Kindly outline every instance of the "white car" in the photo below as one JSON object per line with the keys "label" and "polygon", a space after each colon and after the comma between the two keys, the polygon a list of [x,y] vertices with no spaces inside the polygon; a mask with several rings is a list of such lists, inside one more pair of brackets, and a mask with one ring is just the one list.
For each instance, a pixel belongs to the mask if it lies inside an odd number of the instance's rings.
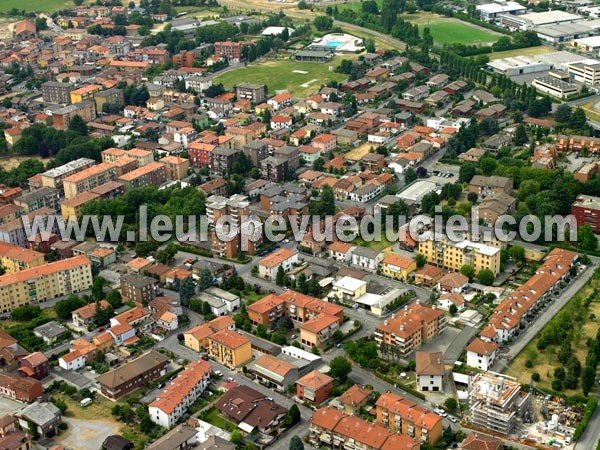
{"label": "white car", "polygon": [[234,380],[234,378],[230,377],[228,377],[227,380],[229,382],[233,382]]}
{"label": "white car", "polygon": [[220,377],[223,375],[222,371],[218,370],[214,372],[215,374],[216,375]]}

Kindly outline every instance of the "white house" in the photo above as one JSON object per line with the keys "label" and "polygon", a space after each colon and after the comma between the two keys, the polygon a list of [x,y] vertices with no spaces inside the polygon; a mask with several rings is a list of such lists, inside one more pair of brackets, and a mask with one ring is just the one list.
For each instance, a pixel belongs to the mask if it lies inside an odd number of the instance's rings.
{"label": "white house", "polygon": [[350,263],[352,252],[356,246],[341,241],[337,241],[330,244],[328,248],[330,255],[331,259],[337,262],[342,263]]}
{"label": "white house", "polygon": [[378,145],[384,145],[388,138],[389,139],[391,135],[389,132],[385,131],[377,131],[379,132],[369,133],[368,136],[368,142],[369,144]]}
{"label": "white house", "polygon": [[189,407],[196,401],[209,385],[211,374],[211,365],[206,361],[201,360],[189,363],[185,368],[158,396],[148,407],[149,416],[153,422],[168,429],[174,426],[177,422],[187,411]]}
{"label": "white house", "polygon": [[216,287],[208,287],[204,292],[213,296],[219,299],[225,303],[228,312],[233,312],[239,309],[241,305],[241,298],[240,296]]}
{"label": "white house", "polygon": [[279,267],[281,266],[285,272],[289,271],[294,265],[298,263],[298,252],[284,248],[282,248],[260,260],[258,264],[259,276],[266,279],[275,280]]}
{"label": "white house", "polygon": [[495,361],[498,345],[493,342],[486,342],[477,337],[467,346],[467,365],[481,370],[488,371],[493,365]]}
{"label": "white house", "polygon": [[322,156],[322,152],[319,148],[307,145],[303,145],[299,147],[299,154],[302,159],[308,164],[313,164],[318,158]]}
{"label": "white house", "polygon": [[287,116],[275,115],[277,116],[272,116],[270,123],[273,130],[277,130],[290,128],[292,125],[293,121],[291,116]]}
{"label": "white house", "polygon": [[164,311],[163,313],[155,317],[155,323],[157,327],[161,330],[165,332],[171,332],[177,330],[178,326],[178,320],[177,315],[169,311]]}
{"label": "white house", "polygon": [[59,366],[66,370],[70,370],[74,371],[84,367],[86,361],[85,356],[81,354],[77,349],[68,353],[59,358]]}
{"label": "white house", "polygon": [[291,94],[287,93],[282,93],[277,95],[276,95],[267,101],[267,104],[271,106],[276,110],[280,109],[291,104],[292,98]]}
{"label": "white house", "polygon": [[352,265],[371,272],[376,272],[380,262],[382,261],[384,257],[383,253],[377,251],[372,249],[358,246],[352,251],[351,262]]}
{"label": "white house", "polygon": [[444,363],[442,352],[416,352],[416,372],[417,390],[424,392],[438,392],[443,391]]}
{"label": "white house", "polygon": [[117,346],[121,345],[130,339],[134,338],[136,335],[136,330],[131,325],[127,324],[118,324],[112,326],[107,330],[113,337]]}
{"label": "white house", "polygon": [[185,127],[174,132],[173,137],[174,141],[181,144],[187,150],[189,143],[196,139],[197,133],[194,128],[190,127]]}
{"label": "white house", "polygon": [[464,310],[465,306],[464,307],[465,301],[463,295],[459,293],[446,293],[439,298],[437,302],[438,308],[449,312],[451,306],[453,304],[457,307],[457,311],[459,312]]}

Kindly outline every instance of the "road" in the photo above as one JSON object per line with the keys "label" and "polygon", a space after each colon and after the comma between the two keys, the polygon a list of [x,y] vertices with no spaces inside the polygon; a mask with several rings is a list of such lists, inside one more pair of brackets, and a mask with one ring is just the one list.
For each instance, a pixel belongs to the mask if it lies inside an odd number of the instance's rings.
{"label": "road", "polygon": [[502,372],[508,365],[508,361],[517,356],[538,334],[548,323],[551,319],[555,317],[573,297],[589,280],[593,275],[594,271],[594,267],[587,267],[585,271],[582,273],[573,281],[560,293],[558,298],[553,301],[541,315],[537,317],[533,323],[523,332],[518,337],[509,347],[509,351],[505,354],[511,359],[498,359],[492,369],[496,372]]}

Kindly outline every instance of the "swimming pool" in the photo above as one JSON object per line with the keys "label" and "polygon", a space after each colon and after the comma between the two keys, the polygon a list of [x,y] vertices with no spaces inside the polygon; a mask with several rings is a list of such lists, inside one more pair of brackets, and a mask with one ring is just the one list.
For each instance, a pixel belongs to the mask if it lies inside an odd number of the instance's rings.
{"label": "swimming pool", "polygon": [[345,43],[344,42],[338,41],[331,41],[326,44],[326,46],[330,47],[334,47],[336,48],[341,46]]}

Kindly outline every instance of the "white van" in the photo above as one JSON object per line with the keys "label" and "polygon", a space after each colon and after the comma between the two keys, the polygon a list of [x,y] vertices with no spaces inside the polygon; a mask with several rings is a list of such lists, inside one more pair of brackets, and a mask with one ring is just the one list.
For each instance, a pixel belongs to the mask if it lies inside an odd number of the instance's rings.
{"label": "white van", "polygon": [[94,401],[90,398],[83,398],[85,399],[81,400],[80,405],[82,407],[86,407],[92,404],[93,402]]}

